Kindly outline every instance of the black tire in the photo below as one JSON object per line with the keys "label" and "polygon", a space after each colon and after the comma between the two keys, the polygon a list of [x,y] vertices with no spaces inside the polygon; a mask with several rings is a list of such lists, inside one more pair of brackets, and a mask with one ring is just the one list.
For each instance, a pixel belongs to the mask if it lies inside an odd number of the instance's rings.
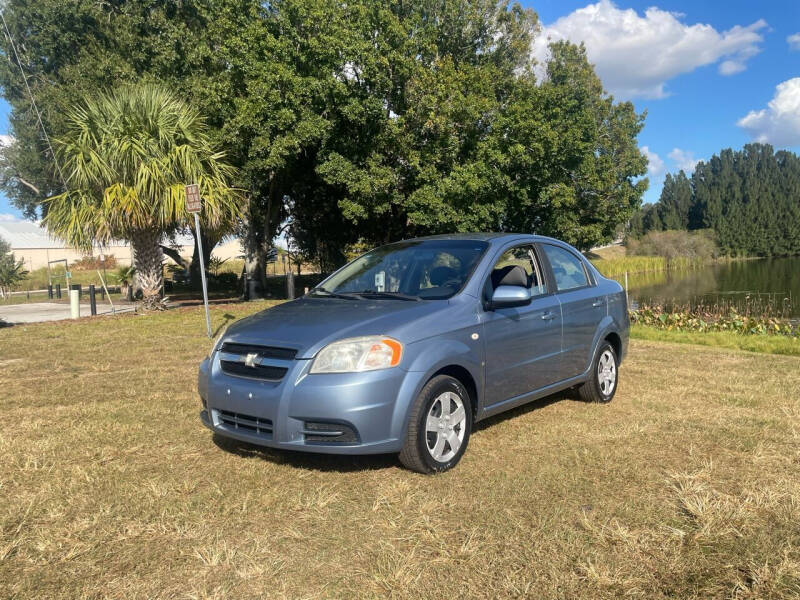
{"label": "black tire", "polygon": [[[613,398],[618,388],[619,378],[619,366],[617,354],[610,342],[604,341],[599,346],[595,354],[587,381],[578,388],[581,399],[587,402],[606,403],[610,402]],[[601,382],[599,365],[601,358],[608,352],[613,359],[614,373],[614,380],[611,388],[610,393],[606,393],[603,388],[605,384]]]}
{"label": "black tire", "polygon": [[[472,424],[472,409],[469,394],[463,385],[455,378],[445,375],[439,375],[431,379],[423,388],[411,407],[407,432],[403,448],[399,455],[400,462],[410,470],[426,474],[446,471],[454,467],[459,461],[466,450],[471,432]],[[428,415],[438,398],[445,392],[452,392],[458,396],[466,414],[463,424],[463,437],[460,446],[453,456],[445,461],[436,460],[429,449],[426,425]]]}

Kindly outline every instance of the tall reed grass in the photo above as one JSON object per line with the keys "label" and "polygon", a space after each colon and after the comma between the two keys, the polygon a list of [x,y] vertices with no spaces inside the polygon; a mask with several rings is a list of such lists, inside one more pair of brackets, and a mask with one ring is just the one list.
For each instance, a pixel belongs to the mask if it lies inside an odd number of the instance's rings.
{"label": "tall reed grass", "polygon": [[590,260],[605,277],[616,278],[624,276],[625,272],[632,274],[652,272],[661,272],[669,270],[687,270],[700,268],[709,263],[705,259],[682,257],[669,258],[661,256],[626,256],[617,258],[599,259]]}

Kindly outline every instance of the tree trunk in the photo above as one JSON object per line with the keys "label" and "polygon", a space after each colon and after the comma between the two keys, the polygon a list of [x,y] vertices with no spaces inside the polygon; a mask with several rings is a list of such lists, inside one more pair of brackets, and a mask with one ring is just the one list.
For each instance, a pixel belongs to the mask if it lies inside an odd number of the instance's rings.
{"label": "tree trunk", "polygon": [[162,236],[160,231],[153,229],[143,229],[135,232],[131,237],[134,264],[136,271],[136,284],[135,289],[136,293],[142,292],[144,302],[147,307],[157,304],[161,297],[163,284],[163,252],[159,242]]}
{"label": "tree trunk", "polygon": [[266,287],[266,258],[267,248],[264,242],[260,226],[251,215],[246,223],[245,234],[242,239],[242,245],[244,253],[244,265],[246,273],[246,287],[245,297],[250,300],[264,298]]}
{"label": "tree trunk", "polygon": [[251,300],[265,297],[266,287],[266,255],[270,245],[265,235],[265,229],[262,214],[255,201],[251,198],[251,205],[245,226],[245,233],[242,239],[242,244],[244,255],[245,268],[248,282],[245,297]]}
{"label": "tree trunk", "polygon": [[181,267],[185,270],[187,266],[186,265],[185,261],[178,251],[173,248],[167,246],[161,245],[162,252],[177,263]]}
{"label": "tree trunk", "polygon": [[278,228],[285,215],[282,189],[277,179],[272,176],[266,190],[262,189],[259,193],[250,197],[248,212],[243,239],[243,245],[245,257],[245,265],[248,276],[255,285],[251,285],[251,293],[247,295],[250,299],[265,297],[266,287],[266,254],[273,246],[273,241],[278,232]]}

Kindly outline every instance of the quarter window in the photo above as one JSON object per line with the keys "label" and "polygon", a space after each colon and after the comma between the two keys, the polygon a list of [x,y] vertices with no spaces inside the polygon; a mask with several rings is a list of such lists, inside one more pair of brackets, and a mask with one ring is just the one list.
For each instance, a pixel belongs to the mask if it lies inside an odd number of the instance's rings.
{"label": "quarter window", "polygon": [[558,291],[564,291],[583,287],[588,285],[588,278],[582,261],[572,253],[562,248],[548,244],[541,244],[552,268],[556,285]]}

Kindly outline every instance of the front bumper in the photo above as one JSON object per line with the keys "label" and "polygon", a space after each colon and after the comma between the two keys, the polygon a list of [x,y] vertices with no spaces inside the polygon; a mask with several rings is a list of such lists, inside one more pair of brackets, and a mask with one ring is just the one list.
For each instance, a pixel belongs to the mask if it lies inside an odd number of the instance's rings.
{"label": "front bumper", "polygon": [[[203,405],[201,416],[202,423],[218,435],[264,446],[310,452],[336,454],[374,454],[400,452],[404,438],[407,412],[421,382],[422,373],[408,372],[398,368],[364,373],[340,374],[309,374],[310,360],[294,360],[281,381],[274,382],[225,374],[215,358],[202,361],[198,378],[198,389]],[[318,435],[312,435],[311,428],[329,424],[331,429],[351,429],[356,436],[342,436],[343,441],[328,441]]]}

